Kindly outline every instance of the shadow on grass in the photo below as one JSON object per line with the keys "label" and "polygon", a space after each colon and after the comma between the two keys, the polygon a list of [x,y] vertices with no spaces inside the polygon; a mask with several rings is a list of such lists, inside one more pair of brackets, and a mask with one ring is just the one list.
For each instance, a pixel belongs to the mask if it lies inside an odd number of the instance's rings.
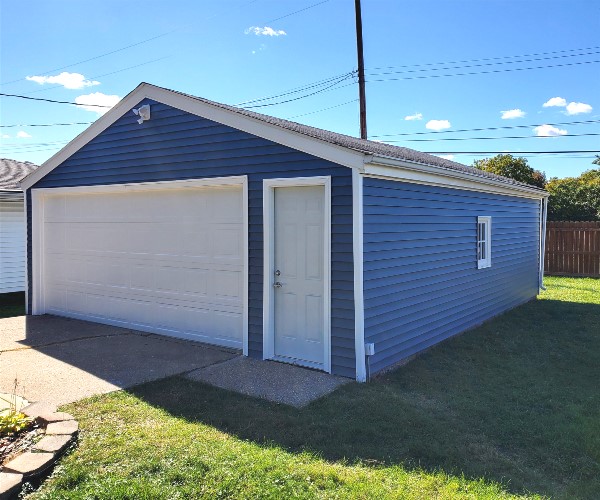
{"label": "shadow on grass", "polygon": [[291,452],[311,451],[330,461],[359,461],[367,465],[384,466],[395,464],[497,481],[513,492],[533,491],[546,495],[587,498],[600,498],[600,306],[545,300],[530,302],[478,328],[444,343],[404,366],[367,384],[350,384],[300,410],[255,399],[180,378],[172,378],[136,387],[129,392],[143,400],[189,422],[201,422],[260,445],[278,446]]}

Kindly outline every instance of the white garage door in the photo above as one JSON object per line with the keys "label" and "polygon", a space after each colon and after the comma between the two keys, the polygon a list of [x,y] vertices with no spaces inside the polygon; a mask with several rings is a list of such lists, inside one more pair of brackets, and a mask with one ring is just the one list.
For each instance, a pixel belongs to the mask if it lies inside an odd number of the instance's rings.
{"label": "white garage door", "polygon": [[241,186],[179,187],[145,190],[138,187],[118,188],[114,191],[45,194],[43,198],[42,263],[42,312],[106,323],[233,347],[241,348],[243,332],[244,248],[243,193]]}

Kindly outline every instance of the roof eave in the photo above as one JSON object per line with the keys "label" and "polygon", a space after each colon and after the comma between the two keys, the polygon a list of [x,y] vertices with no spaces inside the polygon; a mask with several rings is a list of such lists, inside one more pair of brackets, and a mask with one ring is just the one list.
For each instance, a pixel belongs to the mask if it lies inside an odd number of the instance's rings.
{"label": "roof eave", "polygon": [[252,117],[240,114],[191,96],[145,83],[141,83],[110,110],[33,172],[21,180],[21,189],[27,190],[110,126],[142,100],[146,98],[177,108],[190,113],[249,133],[344,166],[361,170],[365,154],[290,130],[285,129]]}
{"label": "roof eave", "polygon": [[364,174],[369,176],[389,178],[410,183],[425,184],[460,189],[530,198],[535,199],[547,198],[549,193],[541,189],[520,184],[515,184],[471,173],[438,166],[382,156],[366,157],[364,168]]}

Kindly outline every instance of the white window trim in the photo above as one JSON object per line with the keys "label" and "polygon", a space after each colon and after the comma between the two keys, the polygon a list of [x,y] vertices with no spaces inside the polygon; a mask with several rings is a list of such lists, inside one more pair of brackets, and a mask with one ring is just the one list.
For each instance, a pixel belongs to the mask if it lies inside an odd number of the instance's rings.
{"label": "white window trim", "polygon": [[237,176],[170,181],[102,185],[31,189],[32,212],[32,221],[32,301],[30,313],[34,315],[45,314],[43,272],[44,234],[43,227],[45,198],[54,194],[127,192],[178,189],[185,188],[217,186],[231,186],[238,185],[242,187],[243,219],[243,272],[244,276],[242,306],[242,345],[243,355],[248,356],[248,202],[248,184],[247,175]]}
{"label": "white window trim", "polygon": [[310,366],[331,373],[331,176],[316,176],[314,177],[280,178],[263,180],[263,233],[264,249],[263,272],[263,359],[275,359],[274,344],[275,339],[274,324],[274,289],[272,285],[274,264],[274,197],[275,187],[325,186],[325,199],[324,208],[325,224],[324,229],[325,233],[323,253],[324,257],[324,288],[323,292],[324,302],[323,326],[324,362],[323,366]]}
{"label": "white window trim", "polygon": [[479,224],[484,223],[485,225],[485,258],[477,260],[478,269],[488,268],[491,267],[491,251],[492,247],[491,234],[492,216],[477,216],[477,252],[480,243],[479,236]]}

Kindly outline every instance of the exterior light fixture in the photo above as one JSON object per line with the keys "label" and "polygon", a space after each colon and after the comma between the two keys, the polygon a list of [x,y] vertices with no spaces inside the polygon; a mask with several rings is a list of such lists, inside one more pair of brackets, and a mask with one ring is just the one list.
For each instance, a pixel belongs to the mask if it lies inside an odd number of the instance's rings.
{"label": "exterior light fixture", "polygon": [[135,115],[139,116],[138,123],[141,124],[145,121],[150,120],[151,115],[150,112],[150,105],[146,104],[136,109],[136,108],[132,109],[132,110]]}

